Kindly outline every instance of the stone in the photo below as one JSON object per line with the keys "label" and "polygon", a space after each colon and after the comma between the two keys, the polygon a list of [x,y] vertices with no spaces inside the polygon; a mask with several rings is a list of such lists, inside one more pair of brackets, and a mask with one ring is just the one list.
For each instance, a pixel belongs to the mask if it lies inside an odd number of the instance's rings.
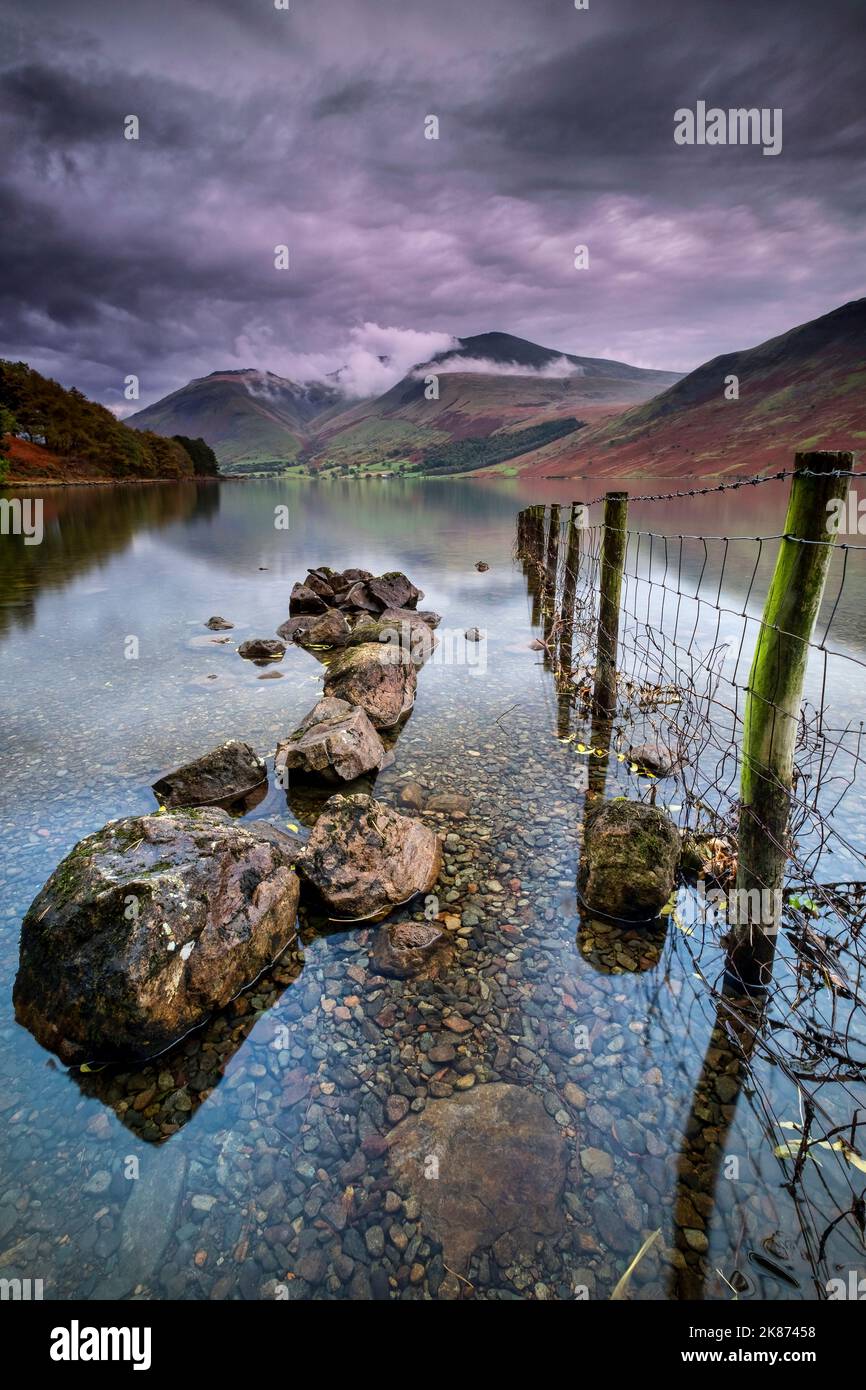
{"label": "stone", "polygon": [[682,764],[676,752],[661,742],[649,742],[629,748],[627,756],[630,761],[637,764],[639,772],[652,774],[657,777],[668,777],[680,770]]}
{"label": "stone", "polygon": [[368,593],[376,600],[381,610],[390,609],[406,609],[415,610],[419,599],[424,597],[423,591],[419,589],[401,572],[390,572],[365,581]]}
{"label": "stone", "polygon": [[279,785],[286,786],[286,772],[296,771],[330,781],[349,781],[381,767],[385,752],[383,743],[364,710],[335,697],[325,697],[307,714],[294,732],[277,746],[275,758],[275,771]]}
{"label": "stone", "polygon": [[296,583],[291,591],[289,607],[290,615],[303,614],[320,614],[325,612],[328,606],[323,598],[307,585],[300,583]]}
{"label": "stone", "polygon": [[229,740],[219,747],[166,775],[153,784],[152,790],[161,804],[170,807],[212,805],[241,799],[267,780],[267,765],[249,744],[235,740]]}
{"label": "stone", "polygon": [[410,608],[389,608],[383,610],[379,616],[381,621],[389,623],[396,623],[409,622],[411,626],[422,623],[429,628],[437,628],[441,622],[441,615],[431,610],[418,610]]}
{"label": "stone", "polygon": [[674,890],[681,849],[680,834],[671,819],[660,808],[624,798],[603,803],[587,816],[585,841],[579,876],[580,890],[589,909],[621,920],[644,921],[656,918]]}
{"label": "stone", "polygon": [[372,614],[380,613],[382,605],[370,594],[365,581],[359,581],[352,585],[341,600],[341,607],[353,610],[362,610]]}
{"label": "stone", "polygon": [[490,567],[489,564],[483,561],[478,561],[475,565],[476,570],[480,572],[484,572],[488,571]]}
{"label": "stone", "polygon": [[401,979],[421,975],[427,978],[438,972],[438,968],[450,958],[451,953],[447,946],[445,933],[436,923],[406,920],[383,925],[376,931],[371,951],[371,960],[376,973]]}
{"label": "stone", "polygon": [[401,788],[398,797],[401,806],[418,811],[422,810],[424,805],[424,790],[417,782],[407,782]]}
{"label": "stone", "polygon": [[281,640],[265,638],[254,638],[241,643],[237,650],[239,655],[243,658],[258,662],[281,660],[285,653],[285,643]]}
{"label": "stone", "polygon": [[[558,1236],[563,1226],[561,1199],[566,1177],[567,1153],[563,1136],[534,1090],[504,1083],[487,1083],[445,1099],[429,1101],[421,1114],[408,1116],[390,1135],[389,1164],[394,1183],[418,1201],[424,1233],[442,1244],[445,1265],[464,1276],[472,1254],[509,1232],[517,1243]],[[439,1180],[429,1178],[430,1155],[437,1157]]]}
{"label": "stone", "polygon": [[394,727],[413,707],[417,680],[416,668],[407,653],[389,644],[364,644],[339,653],[328,665],[324,688],[325,694],[334,696],[364,709],[376,729]]}
{"label": "stone", "polygon": [[335,608],[328,608],[323,614],[313,617],[311,622],[305,621],[299,624],[292,638],[297,644],[306,647],[342,647],[352,635],[348,622],[342,612]]}
{"label": "stone", "polygon": [[457,793],[437,793],[427,799],[426,810],[446,814],[467,814],[472,804],[468,796]]}
{"label": "stone", "polygon": [[210,629],[216,631],[232,630],[235,624],[218,615],[214,615],[206,621],[205,626]]}
{"label": "stone", "polygon": [[563,1090],[563,1094],[566,1101],[573,1109],[580,1110],[585,1108],[587,1100],[586,1092],[581,1087],[570,1081],[565,1083]]}
{"label": "stone", "polygon": [[474,642],[480,642],[483,638],[483,634],[479,628],[475,627],[466,630],[464,635],[466,640]]}
{"label": "stone", "polygon": [[175,1216],[183,1189],[187,1164],[186,1155],[169,1144],[148,1156],[148,1162],[142,1164],[141,1173],[137,1180],[128,1184],[131,1191],[122,1213],[120,1224],[120,1239],[114,1268],[100,1279],[93,1291],[93,1298],[112,1302],[123,1298],[139,1284],[145,1285],[160,1272],[165,1250],[174,1237]]}
{"label": "stone", "polygon": [[614,1171],[614,1160],[612,1155],[602,1150],[592,1147],[588,1147],[581,1150],[580,1155],[581,1163],[585,1172],[592,1178],[608,1178],[612,1176]]}
{"label": "stone", "polygon": [[442,863],[441,839],[421,821],[403,816],[367,795],[337,795],[327,801],[310,837],[297,859],[299,872],[317,889],[332,916],[346,920],[378,920],[417,895],[429,892],[438,877]]}
{"label": "stone", "polygon": [[295,940],[299,882],[292,868],[296,842],[266,822],[237,823],[223,810],[203,809],[159,813],[115,821],[78,843],[50,877],[24,917],[14,998],[17,1020],[68,1064],[154,1056],[179,1040],[256,979]]}
{"label": "stone", "polygon": [[438,646],[438,640],[432,628],[417,614],[405,609],[405,616],[389,617],[384,614],[380,615],[364,614],[355,625],[344,646],[356,646],[366,643],[379,643],[386,644],[393,649],[400,648],[409,655],[417,668],[423,666]]}

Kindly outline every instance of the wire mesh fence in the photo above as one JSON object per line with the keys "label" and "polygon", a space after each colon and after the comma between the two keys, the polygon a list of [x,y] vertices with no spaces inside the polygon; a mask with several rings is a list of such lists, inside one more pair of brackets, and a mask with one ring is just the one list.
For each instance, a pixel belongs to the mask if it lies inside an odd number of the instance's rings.
{"label": "wire mesh fence", "polygon": [[[794,472],[630,499],[660,519],[645,529],[621,523],[617,602],[611,611],[611,528],[620,529],[610,496],[560,509],[528,508],[518,520],[517,553],[527,575],[544,663],[555,679],[558,737],[570,742],[584,774],[585,806],[620,795],[661,806],[678,826],[683,842],[680,888],[668,908],[693,963],[695,980],[716,1011],[711,1049],[735,1060],[739,1087],[750,1087],[753,1106],[763,1115],[783,1183],[792,1195],[819,1296],[832,1273],[827,1244],[834,1232],[862,1265],[866,1222],[866,758],[861,703],[864,656],[838,622],[847,596],[859,546],[832,532],[825,503],[808,536],[784,528],[766,535],[670,534],[665,528],[665,504],[688,496],[711,515],[714,494],[795,478]],[[794,633],[773,618],[773,586],[785,581],[783,553],[792,546],[825,548],[795,552],[825,567],[814,630]],[[737,934],[748,950],[758,935],[772,938],[764,989],[753,992],[731,966]],[[779,742],[783,720],[792,724],[790,776],[780,775],[772,757],[757,756],[756,709],[760,702],[764,752]],[[797,1110],[780,1113],[770,1088],[756,1081],[758,1059],[785,1078]],[[849,466],[832,469],[831,485],[844,494],[852,479],[866,475]],[[742,791],[756,770],[765,791],[746,807]],[[809,596],[782,595],[798,623]],[[615,652],[611,689],[605,696],[605,650]],[[769,845],[781,867],[777,877],[768,869],[762,846]],[[790,703],[790,663],[798,664],[795,706]],[[772,813],[752,825],[757,809],[769,805]]]}

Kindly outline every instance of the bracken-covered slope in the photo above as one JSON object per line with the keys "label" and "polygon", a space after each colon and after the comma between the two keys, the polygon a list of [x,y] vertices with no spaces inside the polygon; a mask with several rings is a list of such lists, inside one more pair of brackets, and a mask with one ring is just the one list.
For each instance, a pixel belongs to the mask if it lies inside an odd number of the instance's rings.
{"label": "bracken-covered slope", "polygon": [[[789,464],[797,448],[859,449],[866,438],[866,299],[859,299],[753,348],[720,356],[696,369],[652,400],[521,458],[521,472],[547,477],[618,476],[697,477],[730,473],[757,473]],[[734,375],[738,380],[739,399],[725,399],[726,380]]]}
{"label": "bracken-covered slope", "polygon": [[335,389],[327,385],[302,385],[268,372],[248,369],[233,371],[219,371],[194,381],[127,419],[132,426],[165,435],[180,434],[203,438],[214,450],[222,466],[238,472],[264,464],[293,462],[309,437],[314,419],[341,400]]}
{"label": "bracken-covered slope", "polygon": [[[594,423],[654,395],[678,379],[675,373],[643,370],[622,363],[562,354],[508,334],[492,333],[462,340],[460,345],[417,369],[377,399],[358,402],[347,409],[319,420],[309,454],[314,466],[351,465],[363,468],[389,469],[406,463],[423,464],[424,452],[436,445],[568,418]],[[429,400],[425,382],[431,374],[437,377],[439,395]]]}
{"label": "bracken-covered slope", "polygon": [[[674,373],[642,370],[623,363],[563,354],[509,334],[489,333],[461,340],[431,363],[420,366],[379,398],[348,402],[330,382],[304,385],[258,370],[220,371],[198,379],[129,418],[128,424],[162,434],[201,436],[214,450],[224,470],[234,472],[306,464],[314,470],[336,468],[387,470],[421,463],[426,447],[564,418],[592,421],[646,399],[678,379]],[[431,372],[439,377],[439,399],[427,400],[423,376]]]}

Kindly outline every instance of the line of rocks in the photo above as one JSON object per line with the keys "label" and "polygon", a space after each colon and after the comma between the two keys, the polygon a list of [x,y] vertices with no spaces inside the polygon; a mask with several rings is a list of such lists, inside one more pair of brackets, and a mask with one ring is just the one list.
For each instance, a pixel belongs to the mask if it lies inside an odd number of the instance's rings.
{"label": "line of rocks", "polygon": [[[267,765],[249,744],[233,740],[162,777],[153,785],[160,811],[111,823],[79,842],[50,877],[24,917],[14,998],[17,1019],[68,1064],[151,1057],[169,1048],[258,978],[295,940],[302,878],[333,918],[348,921],[378,921],[433,886],[442,866],[442,845],[435,830],[362,794],[334,796],[327,801],[306,846],[298,853],[297,842],[267,822],[239,824],[227,813],[267,782]],[[381,767],[387,753],[379,731],[394,728],[413,708],[416,664],[403,642],[408,622],[395,643],[383,613],[409,611],[429,634],[433,630],[413,612],[422,592],[400,573],[376,577],[357,569],[338,574],[325,568],[309,572],[307,585],[294,585],[290,607],[320,607],[349,622],[325,600],[345,606],[366,632],[374,611],[377,641],[359,640],[326,667],[324,696],[276,751],[275,770],[281,786],[290,771],[345,784]]]}

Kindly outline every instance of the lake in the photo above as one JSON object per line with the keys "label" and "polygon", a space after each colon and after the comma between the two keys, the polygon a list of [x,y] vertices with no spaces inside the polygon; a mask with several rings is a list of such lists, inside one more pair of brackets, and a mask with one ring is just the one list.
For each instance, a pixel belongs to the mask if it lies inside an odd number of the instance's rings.
{"label": "lake", "polygon": [[[580,483],[396,479],[358,483],[258,482],[46,489],[42,545],[0,537],[0,737],[3,759],[0,969],[0,1276],[42,1279],[46,1298],[608,1299],[649,1236],[655,1238],[628,1282],[631,1299],[814,1299],[863,1260],[853,1221],[839,1222],[819,1252],[819,1240],[863,1178],[836,1148],[812,1152],[794,1188],[784,1147],[804,1122],[795,1080],[717,999],[723,949],[684,888],[677,911],[652,928],[627,928],[587,916],[576,893],[585,795],[577,770],[593,732],[562,699],[550,661],[531,645],[542,629],[525,567],[515,556],[516,514],[531,502],[581,499]],[[448,920],[449,960],[433,979],[379,977],[370,962],[374,928],[340,928],[305,910],[298,944],[225,1011],[169,1052],[137,1068],[66,1069],[16,1023],[11,1001],[21,918],[41,885],[78,840],[111,819],[154,810],[153,781],[232,736],[269,756],[318,698],[322,668],[315,655],[293,647],[268,671],[237,657],[240,640],[273,634],[287,616],[291,584],[317,565],[403,571],[426,593],[420,606],[440,612],[443,655],[419,671],[417,703],[375,785],[375,796],[395,806],[405,783],[469,798],[466,815],[430,821],[447,837],[437,905]],[[726,672],[748,669],[738,612],[759,613],[775,548],[743,543],[689,545],[674,588],[686,592],[696,577],[714,595],[679,632],[683,650],[710,652],[725,644]],[[837,565],[824,608],[840,658],[828,684],[821,659],[810,668],[806,695],[836,730],[859,725],[866,640],[864,555],[850,552],[840,601]],[[630,525],[664,535],[777,536],[782,529],[786,488],[782,485],[633,506]],[[408,1187],[389,1167],[388,1136],[405,1118],[453,1114],[455,1101],[466,1107],[461,1165],[437,1164]],[[845,836],[820,857],[822,882],[862,878],[863,806],[856,755],[845,745],[855,784],[845,796]],[[271,783],[251,811],[303,842],[327,794]],[[644,625],[667,629],[657,551],[636,553],[631,597]],[[544,1154],[556,1179],[544,1193],[508,1191],[520,1144]],[[820,1091],[828,1131],[866,1101],[861,1072]],[[687,777],[732,782],[725,737],[703,746]],[[644,795],[647,787],[611,752],[608,794]],[[529,1130],[509,1127],[503,1088],[521,1088]],[[858,1055],[866,1058],[863,1019],[844,1003]],[[803,1029],[820,1028],[826,1001],[808,1005]],[[226,635],[203,626],[216,613],[235,624]],[[462,636],[473,626],[487,634],[476,650]],[[659,678],[644,647],[642,678]],[[778,969],[794,970],[784,941]],[[677,809],[672,783],[660,797]]]}

